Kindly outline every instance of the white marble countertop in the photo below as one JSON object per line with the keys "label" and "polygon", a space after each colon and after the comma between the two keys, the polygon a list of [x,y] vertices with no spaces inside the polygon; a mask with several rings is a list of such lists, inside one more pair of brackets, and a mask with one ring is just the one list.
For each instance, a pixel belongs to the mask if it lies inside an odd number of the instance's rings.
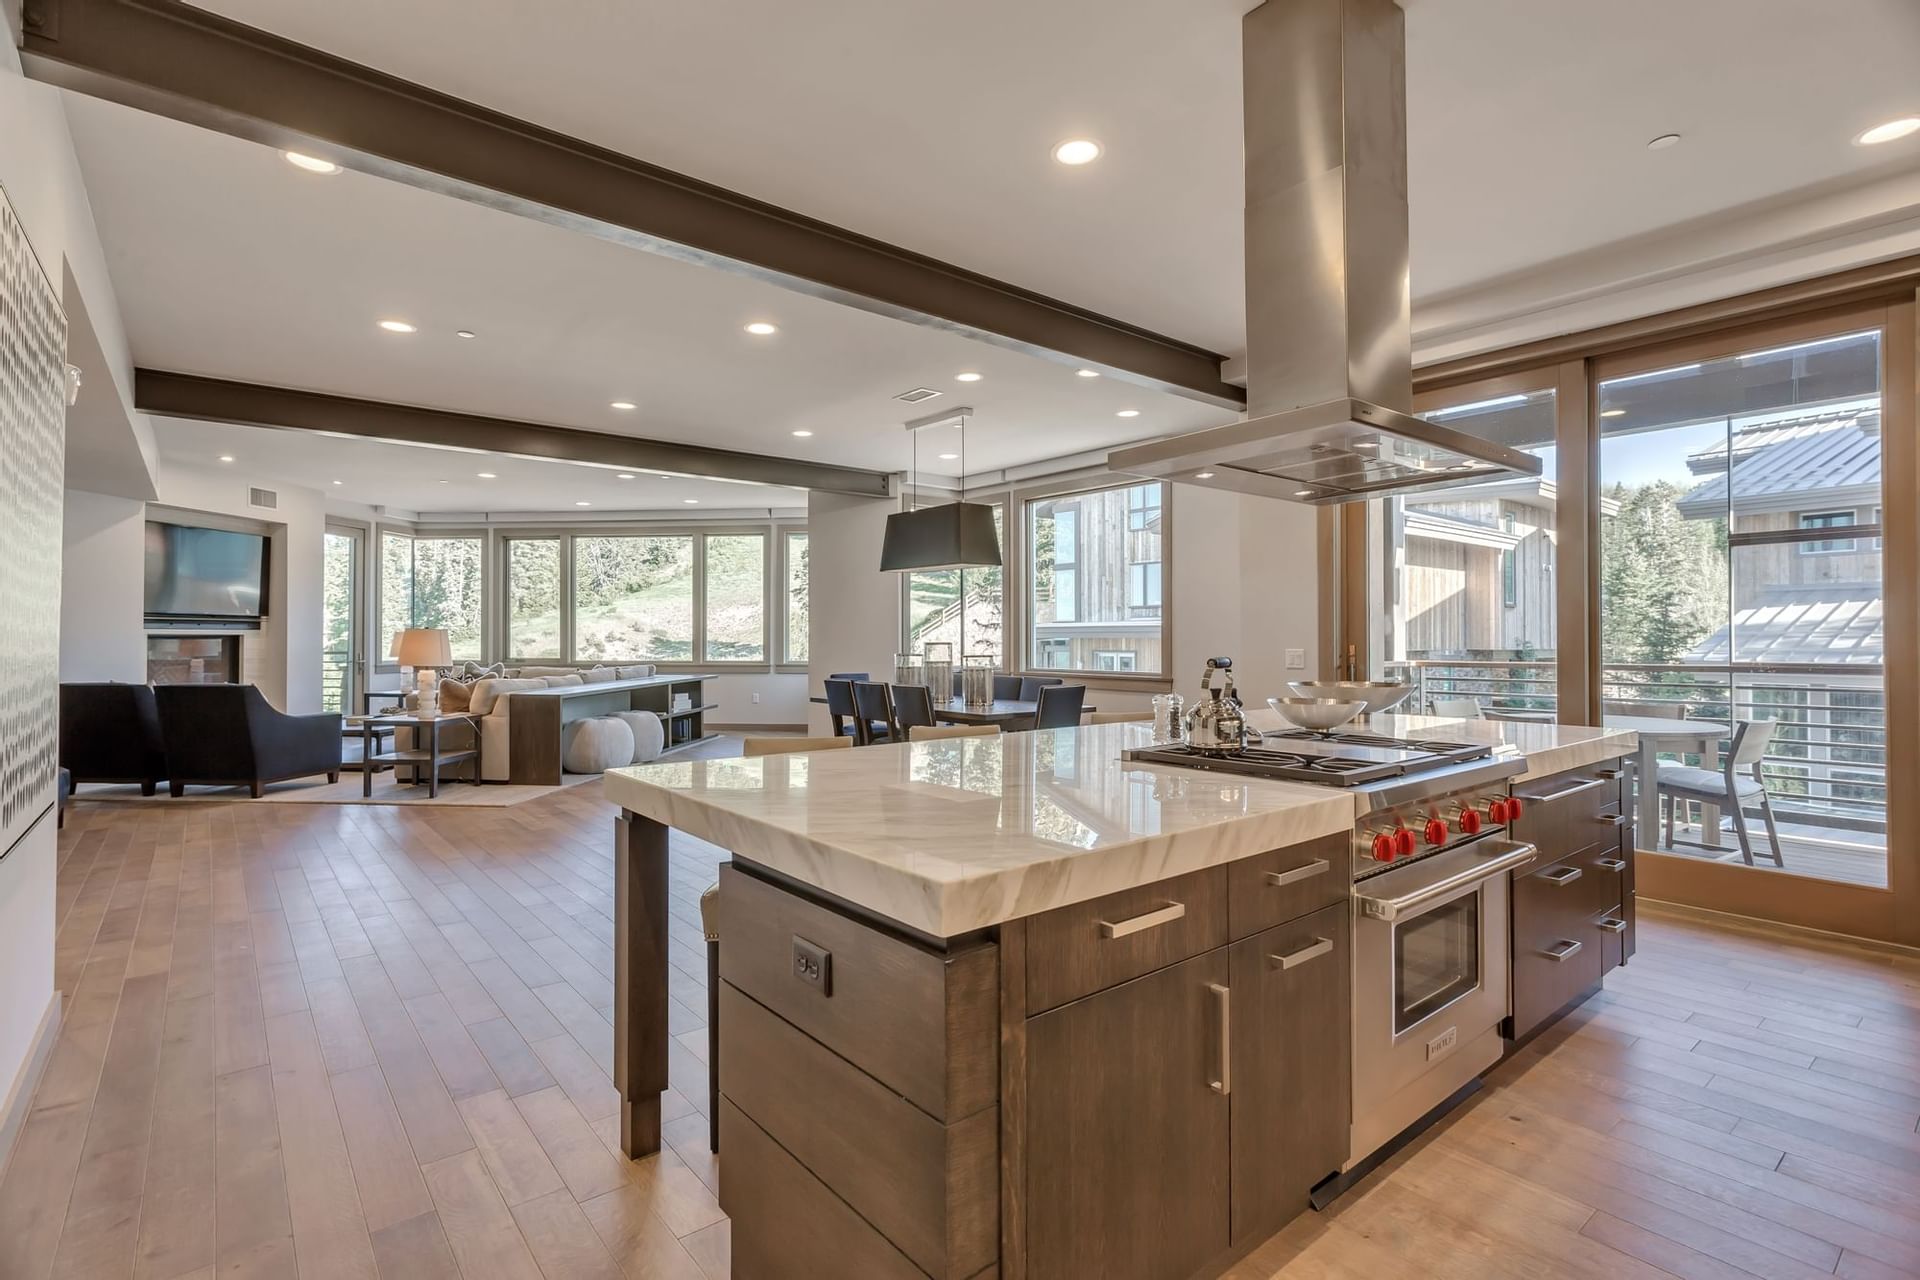
{"label": "white marble countertop", "polygon": [[[743,759],[668,761],[607,771],[606,796],[622,807],[664,823],[931,936],[947,937],[1351,828],[1357,814],[1354,795],[1332,788],[1124,762],[1120,751],[1149,742],[1145,724],[1111,725]],[[1379,716],[1363,729],[1405,736],[1511,743],[1529,754],[1529,778],[1633,751],[1633,734],[1564,726]],[[1277,717],[1263,707],[1248,714],[1256,728],[1278,727]]]}

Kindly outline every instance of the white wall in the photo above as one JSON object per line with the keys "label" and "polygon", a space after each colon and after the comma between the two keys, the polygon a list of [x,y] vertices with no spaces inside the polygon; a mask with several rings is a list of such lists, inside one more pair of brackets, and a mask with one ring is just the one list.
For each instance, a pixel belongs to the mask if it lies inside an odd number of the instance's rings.
{"label": "white wall", "polygon": [[[887,514],[899,510],[897,500],[862,498],[817,492],[809,496],[809,665],[805,694],[817,694],[827,673],[860,669],[888,679],[900,641],[900,587],[898,575],[878,571]],[[824,707],[808,704],[810,729],[821,735],[830,731]]]}
{"label": "white wall", "polygon": [[742,726],[792,726],[808,724],[807,676],[799,674],[756,673],[720,676],[708,683],[708,692],[720,709],[706,717],[709,725]]}
{"label": "white wall", "polygon": [[145,647],[142,628],[145,504],[136,500],[70,490],[65,493],[63,573],[59,672],[62,682],[101,681],[143,682],[145,678]]}

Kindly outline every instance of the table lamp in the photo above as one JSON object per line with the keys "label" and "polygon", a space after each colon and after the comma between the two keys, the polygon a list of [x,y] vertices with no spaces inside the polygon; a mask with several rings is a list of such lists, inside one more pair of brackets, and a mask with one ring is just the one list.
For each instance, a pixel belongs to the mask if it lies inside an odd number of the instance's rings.
{"label": "table lamp", "polygon": [[447,631],[439,628],[409,628],[396,633],[392,639],[391,653],[403,670],[403,683],[406,669],[411,668],[415,671],[418,710],[429,712],[437,708],[438,675],[437,668],[450,667],[452,662]]}

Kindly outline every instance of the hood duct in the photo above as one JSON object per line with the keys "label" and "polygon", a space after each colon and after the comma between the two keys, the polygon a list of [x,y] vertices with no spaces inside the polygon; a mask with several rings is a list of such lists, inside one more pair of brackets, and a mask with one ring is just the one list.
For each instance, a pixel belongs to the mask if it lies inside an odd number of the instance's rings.
{"label": "hood duct", "polygon": [[1395,0],[1268,0],[1243,18],[1248,418],[1242,422],[1113,452],[1112,469],[1255,494],[1321,504],[1541,471],[1538,457],[1412,417],[1404,15]]}

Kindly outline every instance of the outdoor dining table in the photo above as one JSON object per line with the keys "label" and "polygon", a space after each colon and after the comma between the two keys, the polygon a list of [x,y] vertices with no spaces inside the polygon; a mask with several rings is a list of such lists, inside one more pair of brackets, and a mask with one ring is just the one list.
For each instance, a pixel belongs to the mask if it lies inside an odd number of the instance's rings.
{"label": "outdoor dining table", "polygon": [[[1608,714],[1603,718],[1606,728],[1634,732],[1638,735],[1636,825],[1638,847],[1652,849],[1658,846],[1659,804],[1657,786],[1657,754],[1662,751],[1677,753],[1695,749],[1701,757],[1701,768],[1718,769],[1719,743],[1733,732],[1730,725],[1714,721]],[[1711,849],[1721,848],[1720,833],[1721,814],[1718,805],[1702,804],[1702,846]]]}

